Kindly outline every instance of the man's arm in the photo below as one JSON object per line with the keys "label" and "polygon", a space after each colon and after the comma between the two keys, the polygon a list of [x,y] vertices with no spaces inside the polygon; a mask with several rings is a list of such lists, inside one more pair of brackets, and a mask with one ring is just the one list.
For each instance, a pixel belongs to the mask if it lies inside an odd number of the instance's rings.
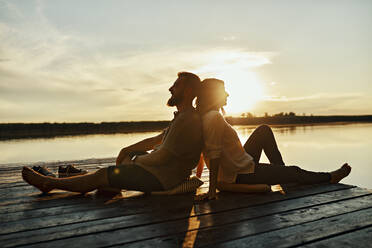
{"label": "man's arm", "polygon": [[169,160],[171,160],[173,156],[168,150],[164,149],[158,149],[148,154],[136,156],[138,157],[135,159],[135,163],[151,166],[156,166],[162,164],[167,164]]}
{"label": "man's arm", "polygon": [[143,140],[132,145],[122,148],[116,160],[116,165],[120,165],[123,161],[129,154],[130,152],[141,151],[145,151],[143,152],[150,150],[154,148],[154,146],[161,143],[162,139],[164,133],[162,131],[162,133],[156,136],[149,138]]}
{"label": "man's arm", "polygon": [[269,192],[271,191],[271,187],[269,185],[265,184],[239,184],[231,183],[219,182],[217,183],[217,187],[220,191],[239,192],[247,193],[264,192]]}

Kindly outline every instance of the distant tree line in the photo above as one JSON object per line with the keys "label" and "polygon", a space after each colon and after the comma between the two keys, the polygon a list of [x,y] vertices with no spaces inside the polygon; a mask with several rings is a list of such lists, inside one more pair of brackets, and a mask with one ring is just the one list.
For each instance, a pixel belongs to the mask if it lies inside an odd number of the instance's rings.
{"label": "distant tree line", "polygon": [[[270,115],[266,112],[265,112],[263,117],[277,117],[288,116],[292,116],[292,117],[296,116],[296,113],[292,112],[281,112],[276,114]],[[259,116],[253,115],[255,114],[248,112],[246,112],[241,114],[241,117],[246,118],[254,118]],[[302,116],[306,116],[305,112],[304,114],[303,112]],[[312,117],[312,114],[311,115]]]}
{"label": "distant tree line", "polygon": [[311,115],[307,116],[304,114],[300,116],[297,115],[293,112],[284,113],[282,112],[277,114],[271,115],[266,114],[262,117],[257,117],[250,113],[246,113],[240,117],[226,117],[227,121],[232,125],[248,125],[271,124],[310,124],[314,123],[351,122],[372,122],[372,115],[346,116],[337,115],[333,116],[317,116]]}
{"label": "distant tree line", "polygon": [[[169,121],[140,121],[136,122],[113,122],[91,123],[88,122],[78,123],[12,123],[0,124],[0,139],[34,138],[39,137],[49,137],[71,135],[94,134],[102,134],[125,133],[137,132],[156,131],[162,130],[169,125]],[[232,125],[237,125],[284,124],[309,124],[339,122],[372,122],[372,115],[350,116],[309,116],[303,115],[299,116],[292,112],[284,113],[283,112],[272,115],[266,114],[261,117],[257,117],[250,113],[245,113],[240,116],[242,117],[226,117],[226,120]]]}
{"label": "distant tree line", "polygon": [[28,138],[29,137],[47,137],[69,135],[94,134],[104,134],[121,133],[140,132],[161,130],[169,125],[169,121],[140,121],[138,122],[113,122],[91,123],[88,122],[80,123],[16,123],[0,124],[0,139]]}

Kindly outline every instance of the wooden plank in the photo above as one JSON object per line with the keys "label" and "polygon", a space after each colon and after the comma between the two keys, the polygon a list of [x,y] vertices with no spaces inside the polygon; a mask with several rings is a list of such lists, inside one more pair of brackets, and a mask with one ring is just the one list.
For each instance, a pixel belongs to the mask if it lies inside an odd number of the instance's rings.
{"label": "wooden plank", "polygon": [[0,189],[4,189],[6,190],[10,188],[21,186],[27,186],[28,184],[22,181],[17,181],[17,182],[1,183],[0,184]]}
{"label": "wooden plank", "polygon": [[28,195],[34,193],[40,193],[40,190],[32,186],[27,184],[28,185],[22,185],[15,187],[5,188],[0,189],[0,198],[3,199],[10,199],[15,198],[20,196],[23,197],[26,195]]}
{"label": "wooden plank", "polygon": [[[44,221],[40,222],[40,218],[44,218],[48,219],[47,216],[52,216],[64,213],[68,213],[69,210],[77,213],[77,215],[82,219],[80,211],[82,211],[89,206],[96,206],[91,208],[89,215],[96,213],[92,210],[108,209],[108,206],[98,199],[98,204],[88,204],[89,202],[82,201],[82,198],[78,198],[82,205],[80,206],[73,205],[72,208],[61,208],[60,205],[55,208],[30,210],[25,213],[9,213],[0,216],[4,218],[2,230],[6,234],[6,228],[9,224],[14,230],[16,222],[11,224],[5,223],[6,220],[21,221],[24,228],[40,228],[46,226],[39,226],[31,220],[25,223],[25,219],[30,218],[36,218],[35,222],[39,222],[46,225],[49,221]],[[170,209],[167,211],[174,211],[174,208],[181,212],[186,206],[186,210],[189,206],[189,202],[193,201],[192,196],[186,196],[176,196],[160,198],[156,197],[149,197],[140,199],[136,199],[136,201],[129,201],[119,202],[110,207],[118,207],[124,209],[119,211],[123,214],[131,214],[147,212],[152,212],[157,207],[164,209]],[[238,204],[232,200],[236,200],[236,195],[232,194],[225,194],[223,201],[225,202],[217,201],[213,202],[214,212],[242,208],[249,206],[271,202],[278,200],[287,200],[288,198],[281,195],[268,197],[265,193],[265,195],[256,196],[241,194]],[[337,191],[329,193],[329,199],[336,199],[340,194],[344,197],[353,197],[355,193],[356,195],[365,194],[365,191],[354,190],[356,191],[349,191],[346,193]],[[204,212],[210,212],[208,204],[199,204],[199,211]],[[71,215],[67,216],[61,215],[54,218],[64,219],[73,223],[74,220]],[[163,206],[163,204],[170,199],[178,199],[177,203],[170,205]],[[307,191],[295,194],[292,194],[292,197],[303,196]],[[316,193],[315,189],[310,188],[306,193],[310,194]],[[18,229],[14,232],[24,231],[24,229]],[[56,219],[55,222],[60,224],[60,220]],[[320,188],[319,189],[322,193],[325,191]],[[134,208],[138,212],[132,212]],[[108,216],[112,218],[116,216]]]}
{"label": "wooden plank", "polygon": [[[254,248],[273,247],[279,248],[284,247],[288,247],[303,246],[304,244],[321,240],[334,236],[341,235],[340,237],[345,233],[357,231],[359,229],[367,227],[372,225],[372,208],[368,208],[348,213],[303,224],[277,230],[249,236],[223,243],[210,245],[209,247],[229,248],[250,247]],[[327,246],[330,247],[349,247],[347,246]]]}
{"label": "wooden plank", "polygon": [[[205,220],[201,217],[196,221],[200,221],[198,230],[194,229],[185,233],[180,231],[187,228],[173,224],[174,225],[168,225],[168,229],[177,230],[181,233],[173,235],[169,232],[156,238],[140,241],[137,233],[136,241],[129,236],[132,230],[120,231],[115,231],[111,234],[122,235],[123,239],[114,241],[110,235],[104,234],[95,236],[97,242],[101,242],[110,245],[117,241],[117,248],[125,244],[126,248],[135,247],[174,247],[184,243],[192,243],[196,247],[211,245],[225,241],[241,238],[250,235],[255,235],[259,233],[269,232],[291,226],[312,222],[317,220],[347,213],[351,211],[355,211],[366,208],[370,208],[372,204],[371,196],[367,196],[356,199],[348,200],[309,208],[305,209],[295,210],[254,219],[245,220],[243,217],[241,221],[234,223],[220,226],[216,225],[208,228],[204,228],[203,224]],[[208,218],[215,223],[219,218],[215,215]],[[70,241],[74,243],[73,239],[64,240],[65,244],[70,244]],[[85,236],[78,238],[85,244]],[[145,232],[144,228],[138,232]],[[193,238],[193,243],[188,239]],[[54,245],[59,243],[49,242]],[[123,240],[128,241],[128,243],[124,242]],[[227,215],[225,218],[229,218]],[[156,230],[151,231],[156,232]]]}
{"label": "wooden plank", "polygon": [[[123,241],[135,244],[146,244],[142,239],[156,240],[167,238],[170,235],[178,240],[188,240],[188,234],[195,232],[187,229],[176,230],[180,227],[191,226],[201,222],[196,219],[202,219],[203,225],[197,227],[203,232],[207,230],[217,228],[241,221],[243,212],[243,219],[258,219],[302,208],[307,208],[352,198],[359,198],[370,193],[362,192],[357,193],[357,189],[352,189],[353,193],[347,196],[341,192],[350,191],[351,186],[343,185],[323,185],[312,187],[305,186],[297,187],[296,192],[289,188],[288,194],[284,196],[278,193],[257,195],[225,193],[219,194],[219,200],[195,205],[192,203],[193,195],[162,197],[141,197],[134,200],[126,199],[115,199],[107,206],[108,199],[98,199],[93,193],[85,196],[71,193],[57,193],[44,197],[40,197],[35,189],[21,181],[20,175],[14,175],[16,171],[20,171],[20,167],[0,172],[0,179],[9,177],[9,183],[0,183],[0,220],[2,227],[0,231],[0,246],[9,247],[17,245],[25,245],[48,246],[54,243],[62,246],[62,241],[74,241],[82,245],[78,237],[91,237],[97,235],[104,244],[106,234],[111,232],[120,234],[126,230],[129,234],[122,239],[113,241],[113,245],[119,244]],[[98,168],[88,163],[79,168]],[[333,194],[333,196],[322,196],[322,193]],[[208,173],[203,174],[207,181]],[[137,238],[132,240],[130,233]],[[172,244],[171,241],[160,244]],[[296,201],[298,202],[288,202],[288,200]],[[257,211],[264,209],[263,213]],[[54,169],[58,166],[56,162]],[[247,212],[253,211],[251,215]],[[339,195],[343,195],[340,199]]]}
{"label": "wooden plank", "polygon": [[[0,219],[2,223],[13,221],[18,221],[33,218],[38,218],[42,217],[58,215],[68,213],[83,211],[98,209],[103,209],[119,207],[123,207],[123,204],[104,204],[112,199],[105,197],[95,200],[82,195],[77,195],[73,202],[69,199],[65,199],[65,201],[60,201],[53,205],[48,205],[48,207],[34,208],[30,205],[28,211],[16,211],[12,208],[7,208],[6,211],[2,211],[5,213],[0,213]],[[138,211],[143,205],[139,204],[140,202],[131,201],[125,203],[125,208],[131,207],[131,208],[135,207]],[[122,201],[126,194],[130,193],[129,191],[127,192],[123,192],[124,196],[115,196],[115,201]],[[137,195],[141,195],[143,193],[131,191]],[[2,207],[0,210],[4,210]]]}
{"label": "wooden plank", "polygon": [[308,245],[301,246],[301,247],[308,248],[321,248],[338,247],[342,248],[345,247],[362,248],[371,247],[372,241],[372,226],[368,226],[370,227],[365,228],[352,232],[347,233],[316,242]]}
{"label": "wooden plank", "polygon": [[105,209],[110,209],[114,212],[115,207],[109,207],[95,204],[91,204],[87,203],[89,204],[78,204],[66,206],[64,205],[55,207],[38,209],[30,211],[18,212],[13,213],[9,214],[4,214],[0,215],[0,217],[1,223],[12,222],[29,219],[36,218],[45,218],[49,216],[53,216],[66,214],[76,212],[83,211],[87,211],[91,212],[91,211],[104,208]]}
{"label": "wooden plank", "polygon": [[[342,207],[338,206],[340,198],[340,196],[334,196],[333,203],[324,206],[325,203],[329,203],[331,196],[327,198],[322,195],[314,196],[313,194],[309,199],[303,198],[293,199],[294,202],[282,201],[261,206],[256,206],[245,209],[240,209],[228,211],[221,208],[219,213],[207,214],[194,207],[195,214],[190,214],[192,209],[192,205],[181,213],[178,209],[172,213],[168,213],[168,216],[164,213],[155,212],[125,217],[120,217],[120,221],[108,222],[95,223],[91,221],[90,226],[79,226],[74,231],[69,224],[69,230],[56,230],[61,227],[54,228],[54,233],[50,233],[46,234],[41,232],[48,229],[40,230],[38,238],[37,233],[31,237],[23,239],[19,236],[13,239],[12,243],[22,244],[20,242],[30,243],[44,241],[47,239],[61,239],[64,235],[79,236],[79,242],[85,242],[91,239],[98,235],[104,240],[105,233],[114,233],[122,239],[113,239],[114,244],[123,240],[127,242],[136,241],[139,239],[146,239],[158,236],[165,236],[180,232],[185,233],[188,229],[189,222],[200,222],[200,228],[204,229],[210,227],[224,225],[249,219],[265,218],[264,216],[279,215],[291,211],[296,215],[302,215],[306,207],[312,206],[311,208],[314,213],[311,218],[319,217],[322,213],[321,209],[336,209],[340,211],[345,210],[345,206],[349,207],[352,204],[347,200],[342,202]],[[372,195],[369,195],[367,200],[360,196],[357,206],[353,206],[354,208],[371,204]],[[353,188],[354,193],[350,193],[349,197],[355,197],[361,193],[367,193],[359,190],[359,193]],[[78,240],[73,241],[74,237],[67,239],[63,239],[63,242],[78,242]],[[52,241],[53,245],[63,245],[58,241]],[[209,205],[209,209],[213,209],[213,204]],[[297,216],[296,221],[303,220]],[[334,210],[327,214],[335,214]],[[294,207],[301,208],[293,211]],[[111,236],[106,239],[111,240]],[[8,244],[1,243],[3,246]],[[89,246],[94,244],[88,243]],[[277,225],[281,225],[280,221]]]}
{"label": "wooden plank", "polygon": [[83,203],[81,204],[87,203],[88,199],[92,201],[96,201],[93,193],[86,194],[84,195],[79,193],[65,192],[58,192],[48,195],[43,195],[37,193],[22,197],[18,197],[13,199],[9,199],[5,202],[0,202],[0,213],[8,213],[36,209],[52,207],[52,206],[71,205],[78,203]]}

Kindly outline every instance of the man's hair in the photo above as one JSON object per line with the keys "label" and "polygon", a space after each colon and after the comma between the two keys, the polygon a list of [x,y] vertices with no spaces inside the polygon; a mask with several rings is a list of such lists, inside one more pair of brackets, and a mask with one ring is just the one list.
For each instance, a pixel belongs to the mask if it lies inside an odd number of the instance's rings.
{"label": "man's hair", "polygon": [[201,82],[200,78],[197,75],[190,72],[179,72],[178,74],[178,78],[182,78],[186,79],[183,81],[185,84],[185,86],[191,87],[192,91],[192,93],[194,97],[198,95],[201,86]]}

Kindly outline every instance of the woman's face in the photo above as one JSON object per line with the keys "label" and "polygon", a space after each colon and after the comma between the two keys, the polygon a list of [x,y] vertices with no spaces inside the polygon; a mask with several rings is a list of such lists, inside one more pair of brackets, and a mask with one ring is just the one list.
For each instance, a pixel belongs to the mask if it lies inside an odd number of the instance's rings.
{"label": "woman's face", "polygon": [[227,105],[227,99],[229,95],[224,89],[224,105],[223,106]]}
{"label": "woman's face", "polygon": [[225,90],[224,86],[220,86],[222,87],[218,87],[218,88],[215,92],[215,98],[221,105],[221,107],[227,105],[227,98],[229,95]]}

